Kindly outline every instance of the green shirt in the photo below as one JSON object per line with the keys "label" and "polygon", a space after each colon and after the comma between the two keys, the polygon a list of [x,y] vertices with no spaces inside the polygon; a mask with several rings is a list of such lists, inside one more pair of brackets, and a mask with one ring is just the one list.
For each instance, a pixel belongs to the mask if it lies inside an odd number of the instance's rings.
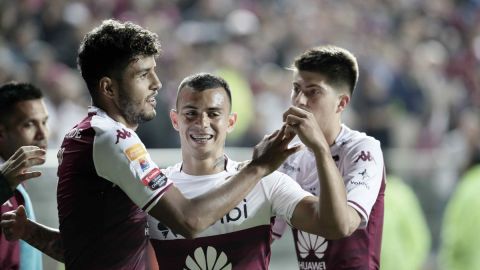
{"label": "green shirt", "polygon": [[421,269],[430,252],[431,240],[431,235],[422,210],[418,200],[415,194],[407,184],[397,177],[393,176],[388,176],[388,188],[386,189],[384,211],[384,222],[380,268],[383,270],[412,270]]}
{"label": "green shirt", "polygon": [[439,256],[439,260],[441,269],[457,270],[473,270],[480,269],[480,207],[480,164],[471,168],[462,178],[450,200],[447,206],[444,217],[441,238],[441,246]]}

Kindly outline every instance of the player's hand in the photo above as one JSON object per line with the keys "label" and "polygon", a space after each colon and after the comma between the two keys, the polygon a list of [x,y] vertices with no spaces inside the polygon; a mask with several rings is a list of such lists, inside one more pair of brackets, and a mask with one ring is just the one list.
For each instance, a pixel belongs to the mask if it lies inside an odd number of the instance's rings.
{"label": "player's hand", "polygon": [[309,148],[313,150],[329,150],[329,145],[326,140],[325,136],[318,124],[314,116],[311,112],[295,106],[291,106],[288,110],[284,112],[283,117],[286,127],[287,125],[286,132],[288,134],[293,133],[297,135],[302,142]]}
{"label": "player's hand", "polygon": [[300,146],[294,146],[289,148],[289,144],[294,137],[294,134],[286,134],[286,125],[283,125],[282,128],[269,135],[266,135],[254,148],[253,156],[252,160],[249,164],[260,166],[266,170],[266,175],[276,170],[286,159],[286,158],[300,149]]}
{"label": "player's hand", "polygon": [[20,205],[16,210],[10,211],[2,214],[0,224],[2,231],[5,236],[6,240],[12,241],[22,239],[26,231],[28,221],[24,206]]}
{"label": "player's hand", "polygon": [[28,171],[32,166],[37,165],[43,164],[45,161],[45,150],[42,149],[36,146],[22,146],[5,162],[1,168],[0,173],[5,177],[11,188],[13,190],[22,182],[26,180],[40,176],[42,172],[36,171]]}

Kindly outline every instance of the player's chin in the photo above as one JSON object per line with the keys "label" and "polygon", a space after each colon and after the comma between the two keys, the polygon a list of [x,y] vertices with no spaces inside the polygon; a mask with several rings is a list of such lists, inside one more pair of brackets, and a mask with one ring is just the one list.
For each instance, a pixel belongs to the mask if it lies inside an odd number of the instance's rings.
{"label": "player's chin", "polygon": [[156,111],[154,110],[149,110],[151,111],[144,112],[142,113],[141,118],[141,122],[147,122],[154,119],[156,115]]}

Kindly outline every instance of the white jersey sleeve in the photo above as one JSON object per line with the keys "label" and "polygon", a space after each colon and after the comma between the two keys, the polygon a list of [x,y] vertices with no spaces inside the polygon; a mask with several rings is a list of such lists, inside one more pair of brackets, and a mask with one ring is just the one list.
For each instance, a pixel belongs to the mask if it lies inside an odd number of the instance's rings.
{"label": "white jersey sleeve", "polygon": [[94,116],[92,120],[92,126],[96,132],[94,141],[93,152],[93,160],[98,175],[119,186],[135,204],[147,212],[155,205],[163,194],[172,183],[161,171],[151,158],[142,142],[134,131],[118,124],[116,125]]}
{"label": "white jersey sleeve", "polygon": [[383,155],[380,147],[380,143],[372,138],[364,138],[353,145],[346,154],[342,166],[343,170],[342,174],[346,188],[348,204],[359,212],[362,218],[360,228],[365,228],[368,222],[369,216],[373,206],[378,196],[381,185],[384,180],[384,166]]}
{"label": "white jersey sleeve", "polygon": [[302,199],[308,196],[312,196],[310,193],[302,189],[299,184],[287,175],[279,172],[273,172],[273,173],[264,178],[261,182],[264,187],[265,193],[266,191],[266,196],[272,204],[272,212],[275,216],[283,218],[290,225],[290,220],[297,205]]}

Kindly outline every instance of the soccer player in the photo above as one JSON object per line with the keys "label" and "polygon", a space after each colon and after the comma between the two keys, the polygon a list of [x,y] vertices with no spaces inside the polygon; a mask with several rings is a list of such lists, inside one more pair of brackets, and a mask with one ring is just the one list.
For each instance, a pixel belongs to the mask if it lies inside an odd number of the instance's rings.
{"label": "soccer player", "polygon": [[[155,251],[160,269],[268,269],[270,255],[271,225],[275,217],[281,218],[296,227],[318,235],[322,230],[322,226],[319,222],[319,199],[303,189],[294,181],[283,173],[276,172],[263,178],[247,196],[232,210],[218,220],[196,239],[185,239],[173,228],[153,217],[149,216],[149,226],[152,245]],[[203,73],[190,76],[184,79],[178,88],[176,110],[172,110],[170,115],[173,126],[179,132],[183,161],[165,170],[165,175],[188,197],[198,196],[223,183],[225,178],[236,174],[240,164],[228,158],[224,152],[225,137],[235,126],[237,115],[231,112],[232,98],[228,84],[220,77]],[[285,135],[285,127],[279,133],[290,140],[293,136]]]}
{"label": "soccer player", "polygon": [[[40,171],[28,171],[30,166],[42,164],[45,160],[45,149],[47,145],[48,129],[46,125],[48,114],[44,102],[42,92],[33,85],[26,83],[9,82],[0,86],[0,164],[4,163],[0,166],[0,192],[1,214],[13,210],[20,206],[24,214],[34,220],[34,213],[28,193],[20,183],[25,180],[40,176]],[[41,253],[23,241],[8,241],[12,232],[4,227],[0,233],[0,269],[23,269],[41,269]]]}
{"label": "soccer player", "polygon": [[[341,122],[341,115],[349,103],[358,79],[358,65],[355,57],[345,49],[334,46],[322,46],[309,49],[295,59],[293,67],[293,85],[291,96],[293,105],[284,114],[284,119],[287,125],[287,132],[293,132],[299,137],[305,148],[289,157],[280,170],[295,179],[306,190],[320,197],[321,236],[311,235],[298,227],[292,227],[299,269],[379,269],[380,253],[382,233],[385,180],[383,156],[379,141],[365,134],[351,129]],[[274,233],[278,236],[282,234],[285,224],[277,223],[274,228]]]}
{"label": "soccer player", "polygon": [[164,175],[153,161],[135,132],[140,123],[150,120],[155,116],[156,96],[162,85],[155,72],[156,63],[155,59],[160,49],[157,35],[130,22],[124,23],[108,19],[86,35],[80,46],[78,60],[80,70],[92,98],[87,117],[79,123],[66,135],[58,155],[59,160],[57,196],[61,236],[65,250],[65,262],[67,269],[144,269],[147,240],[145,233],[146,212],[187,238],[193,237],[219,219],[240,202],[261,178],[275,170],[295,149],[289,149],[279,132],[267,138],[255,149],[252,162],[219,187],[195,198],[185,198],[176,186]]}

